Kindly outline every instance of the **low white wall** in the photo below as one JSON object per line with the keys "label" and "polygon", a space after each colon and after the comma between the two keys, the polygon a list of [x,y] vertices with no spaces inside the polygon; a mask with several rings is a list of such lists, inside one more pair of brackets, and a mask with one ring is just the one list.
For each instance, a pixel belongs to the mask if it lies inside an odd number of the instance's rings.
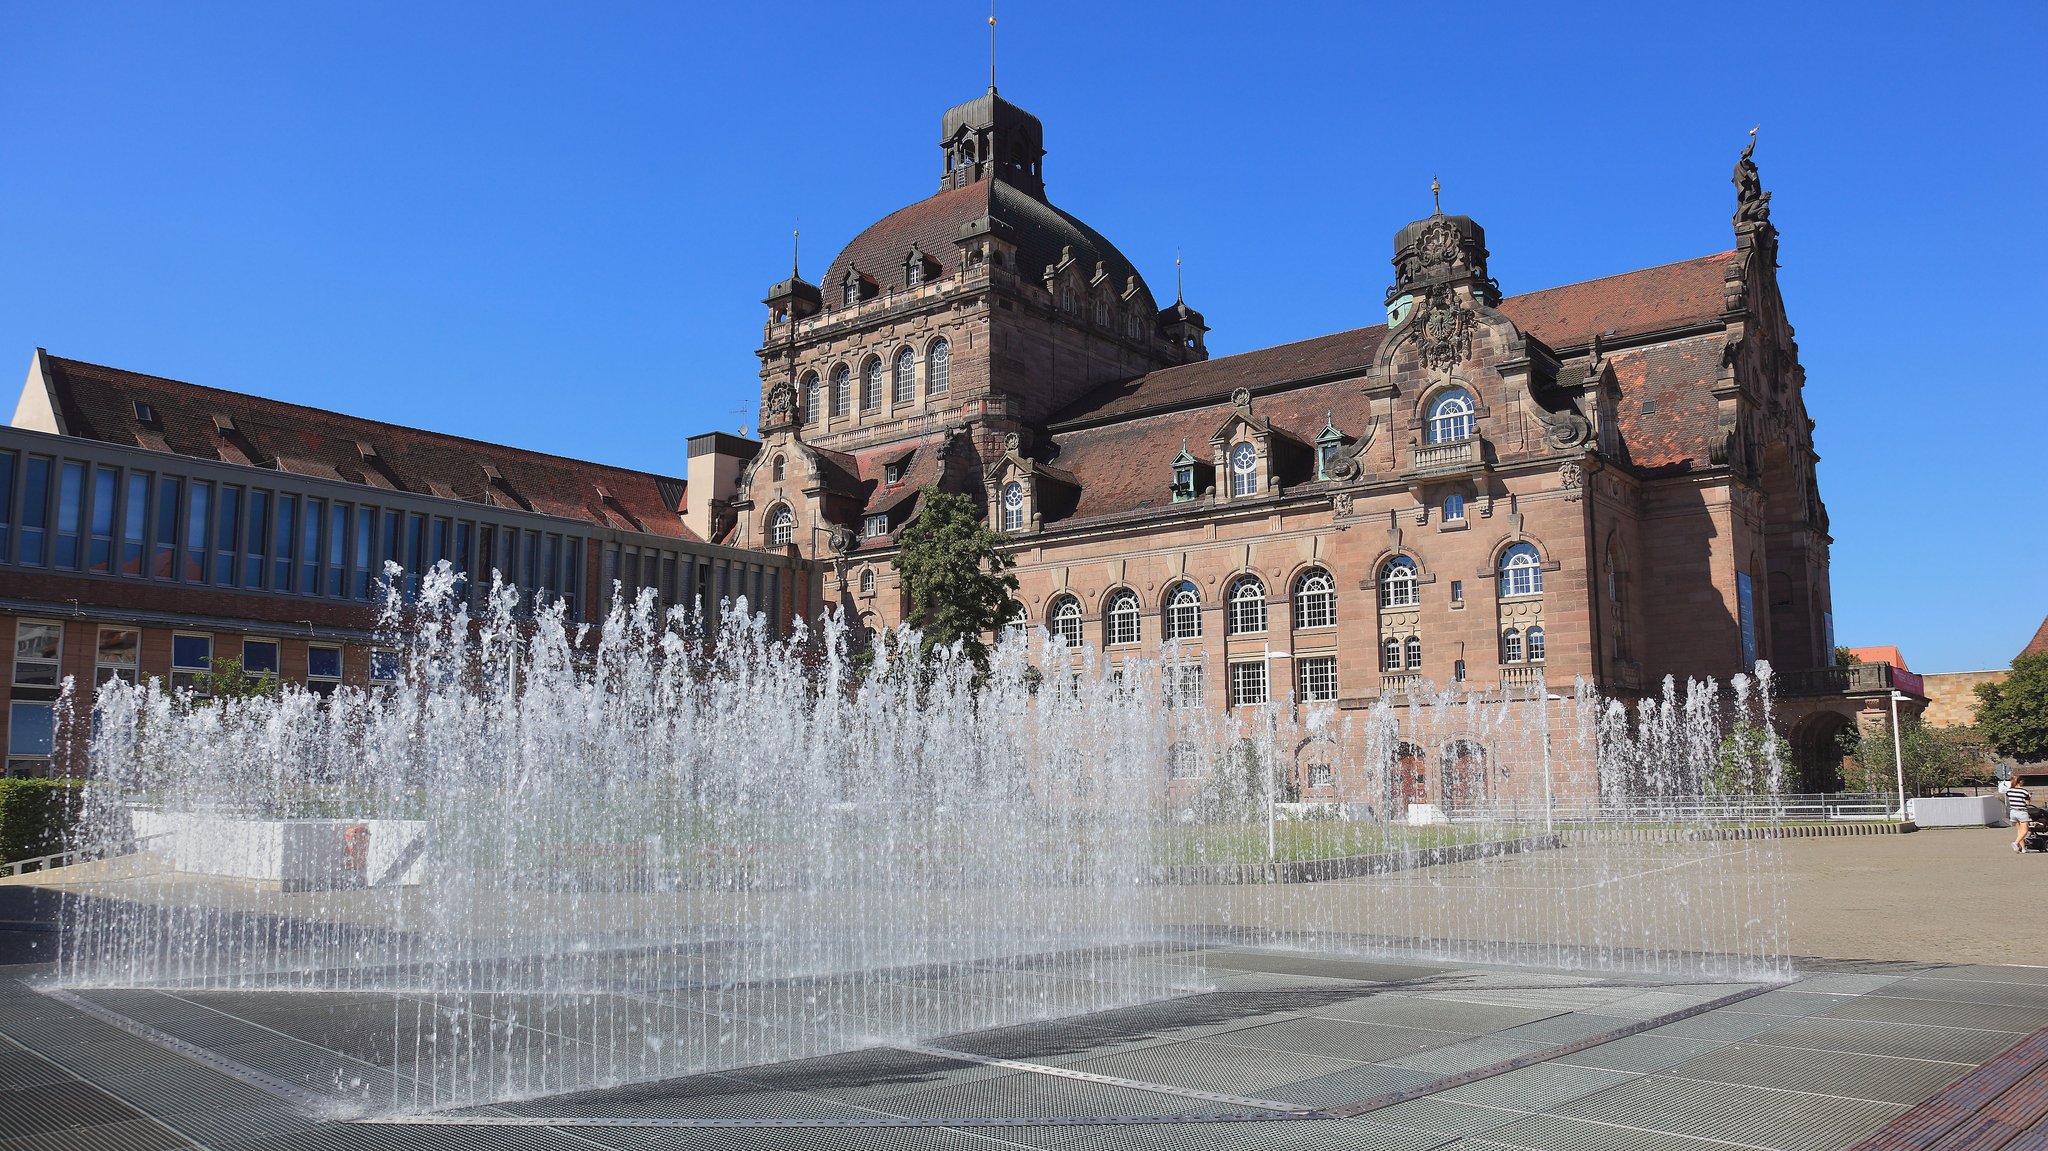
{"label": "low white wall", "polygon": [[[379,819],[361,820],[267,820],[141,810],[131,810],[132,827],[146,849],[164,857],[175,871],[280,882],[288,889],[420,884],[426,866],[425,821]],[[361,867],[347,867],[344,833],[350,827],[368,829]]]}
{"label": "low white wall", "polygon": [[1920,827],[1997,826],[2006,824],[2005,805],[2001,797],[1992,795],[1961,797],[1925,797],[1910,799],[1907,805],[1909,818]]}

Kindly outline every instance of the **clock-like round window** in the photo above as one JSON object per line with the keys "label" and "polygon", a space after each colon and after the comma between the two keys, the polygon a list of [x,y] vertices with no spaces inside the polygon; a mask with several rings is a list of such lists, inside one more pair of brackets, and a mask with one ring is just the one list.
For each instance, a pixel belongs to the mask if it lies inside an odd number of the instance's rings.
{"label": "clock-like round window", "polygon": [[1238,473],[1248,473],[1254,470],[1256,465],[1256,448],[1250,443],[1244,442],[1237,445],[1232,454],[1232,469]]}
{"label": "clock-like round window", "polygon": [[1251,442],[1241,442],[1233,448],[1230,457],[1232,477],[1231,487],[1233,496],[1249,496],[1256,493],[1257,450]]}
{"label": "clock-like round window", "polygon": [[1013,481],[1004,488],[1002,495],[1002,518],[1004,531],[1017,531],[1023,528],[1023,515],[1024,495],[1021,483]]}

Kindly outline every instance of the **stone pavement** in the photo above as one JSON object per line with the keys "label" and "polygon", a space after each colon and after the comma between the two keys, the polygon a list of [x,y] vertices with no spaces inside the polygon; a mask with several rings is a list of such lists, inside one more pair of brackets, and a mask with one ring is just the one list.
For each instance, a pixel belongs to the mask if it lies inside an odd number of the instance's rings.
{"label": "stone pavement", "polygon": [[1794,954],[1840,958],[2048,965],[2048,914],[2014,913],[2013,907],[2039,904],[2048,894],[2048,854],[2014,855],[2009,848],[2012,832],[2007,828],[1931,829],[1910,834],[1788,840],[1780,842]]}

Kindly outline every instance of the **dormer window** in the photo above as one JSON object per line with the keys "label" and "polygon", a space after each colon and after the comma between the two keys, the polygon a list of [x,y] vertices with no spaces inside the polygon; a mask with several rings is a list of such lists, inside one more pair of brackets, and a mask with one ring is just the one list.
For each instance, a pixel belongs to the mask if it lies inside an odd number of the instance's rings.
{"label": "dormer window", "polygon": [[862,532],[863,538],[871,539],[886,536],[890,530],[888,517],[886,513],[869,515],[864,518]]}
{"label": "dormer window", "polygon": [[1233,447],[1229,459],[1231,478],[1231,494],[1233,498],[1251,496],[1257,493],[1257,475],[1258,453],[1255,445],[1248,441],[1241,441]]}
{"label": "dormer window", "polygon": [[906,288],[915,288],[923,284],[924,274],[924,269],[922,260],[914,250],[911,256],[906,262],[904,280]]}
{"label": "dormer window", "polygon": [[1172,494],[1173,502],[1186,502],[1195,499],[1198,494],[1196,486],[1196,461],[1185,446],[1172,462],[1173,483]]}
{"label": "dormer window", "polygon": [[858,280],[849,274],[843,286],[843,306],[851,307],[857,305],[860,301],[860,289]]}
{"label": "dormer window", "polygon": [[140,423],[149,424],[155,424],[158,418],[156,410],[148,401],[134,400],[132,404],[135,419]]}
{"label": "dormer window", "polygon": [[1326,427],[1318,436],[1315,442],[1318,480],[1327,480],[1335,478],[1344,445],[1344,436],[1335,428],[1332,417],[1326,420]]}
{"label": "dormer window", "polygon": [[898,461],[885,465],[885,486],[898,486],[902,481],[904,472],[904,465]]}

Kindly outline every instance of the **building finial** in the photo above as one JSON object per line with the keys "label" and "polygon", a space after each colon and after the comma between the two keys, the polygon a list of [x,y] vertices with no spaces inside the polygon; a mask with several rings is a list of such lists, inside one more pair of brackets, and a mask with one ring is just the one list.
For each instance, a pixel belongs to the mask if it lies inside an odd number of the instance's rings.
{"label": "building finial", "polygon": [[1734,219],[1735,226],[1768,224],[1770,193],[1762,189],[1757,167],[1752,159],[1760,124],[1749,129],[1749,142],[1739,157],[1732,179],[1737,189],[1738,206]]}
{"label": "building finial", "polygon": [[1433,196],[1435,213],[1441,215],[1441,210],[1440,195],[1441,187],[1440,182],[1434,175],[1430,187]]}
{"label": "building finial", "polygon": [[1184,299],[1182,279],[1182,260],[1180,251],[1177,247],[1175,260],[1176,268],[1176,303],[1184,303]]}
{"label": "building finial", "polygon": [[990,30],[990,84],[989,89],[992,94],[996,91],[996,0],[991,0],[988,22]]}
{"label": "building finial", "polygon": [[800,264],[799,260],[800,246],[800,220],[799,226],[793,227],[792,236],[792,279],[800,278]]}

